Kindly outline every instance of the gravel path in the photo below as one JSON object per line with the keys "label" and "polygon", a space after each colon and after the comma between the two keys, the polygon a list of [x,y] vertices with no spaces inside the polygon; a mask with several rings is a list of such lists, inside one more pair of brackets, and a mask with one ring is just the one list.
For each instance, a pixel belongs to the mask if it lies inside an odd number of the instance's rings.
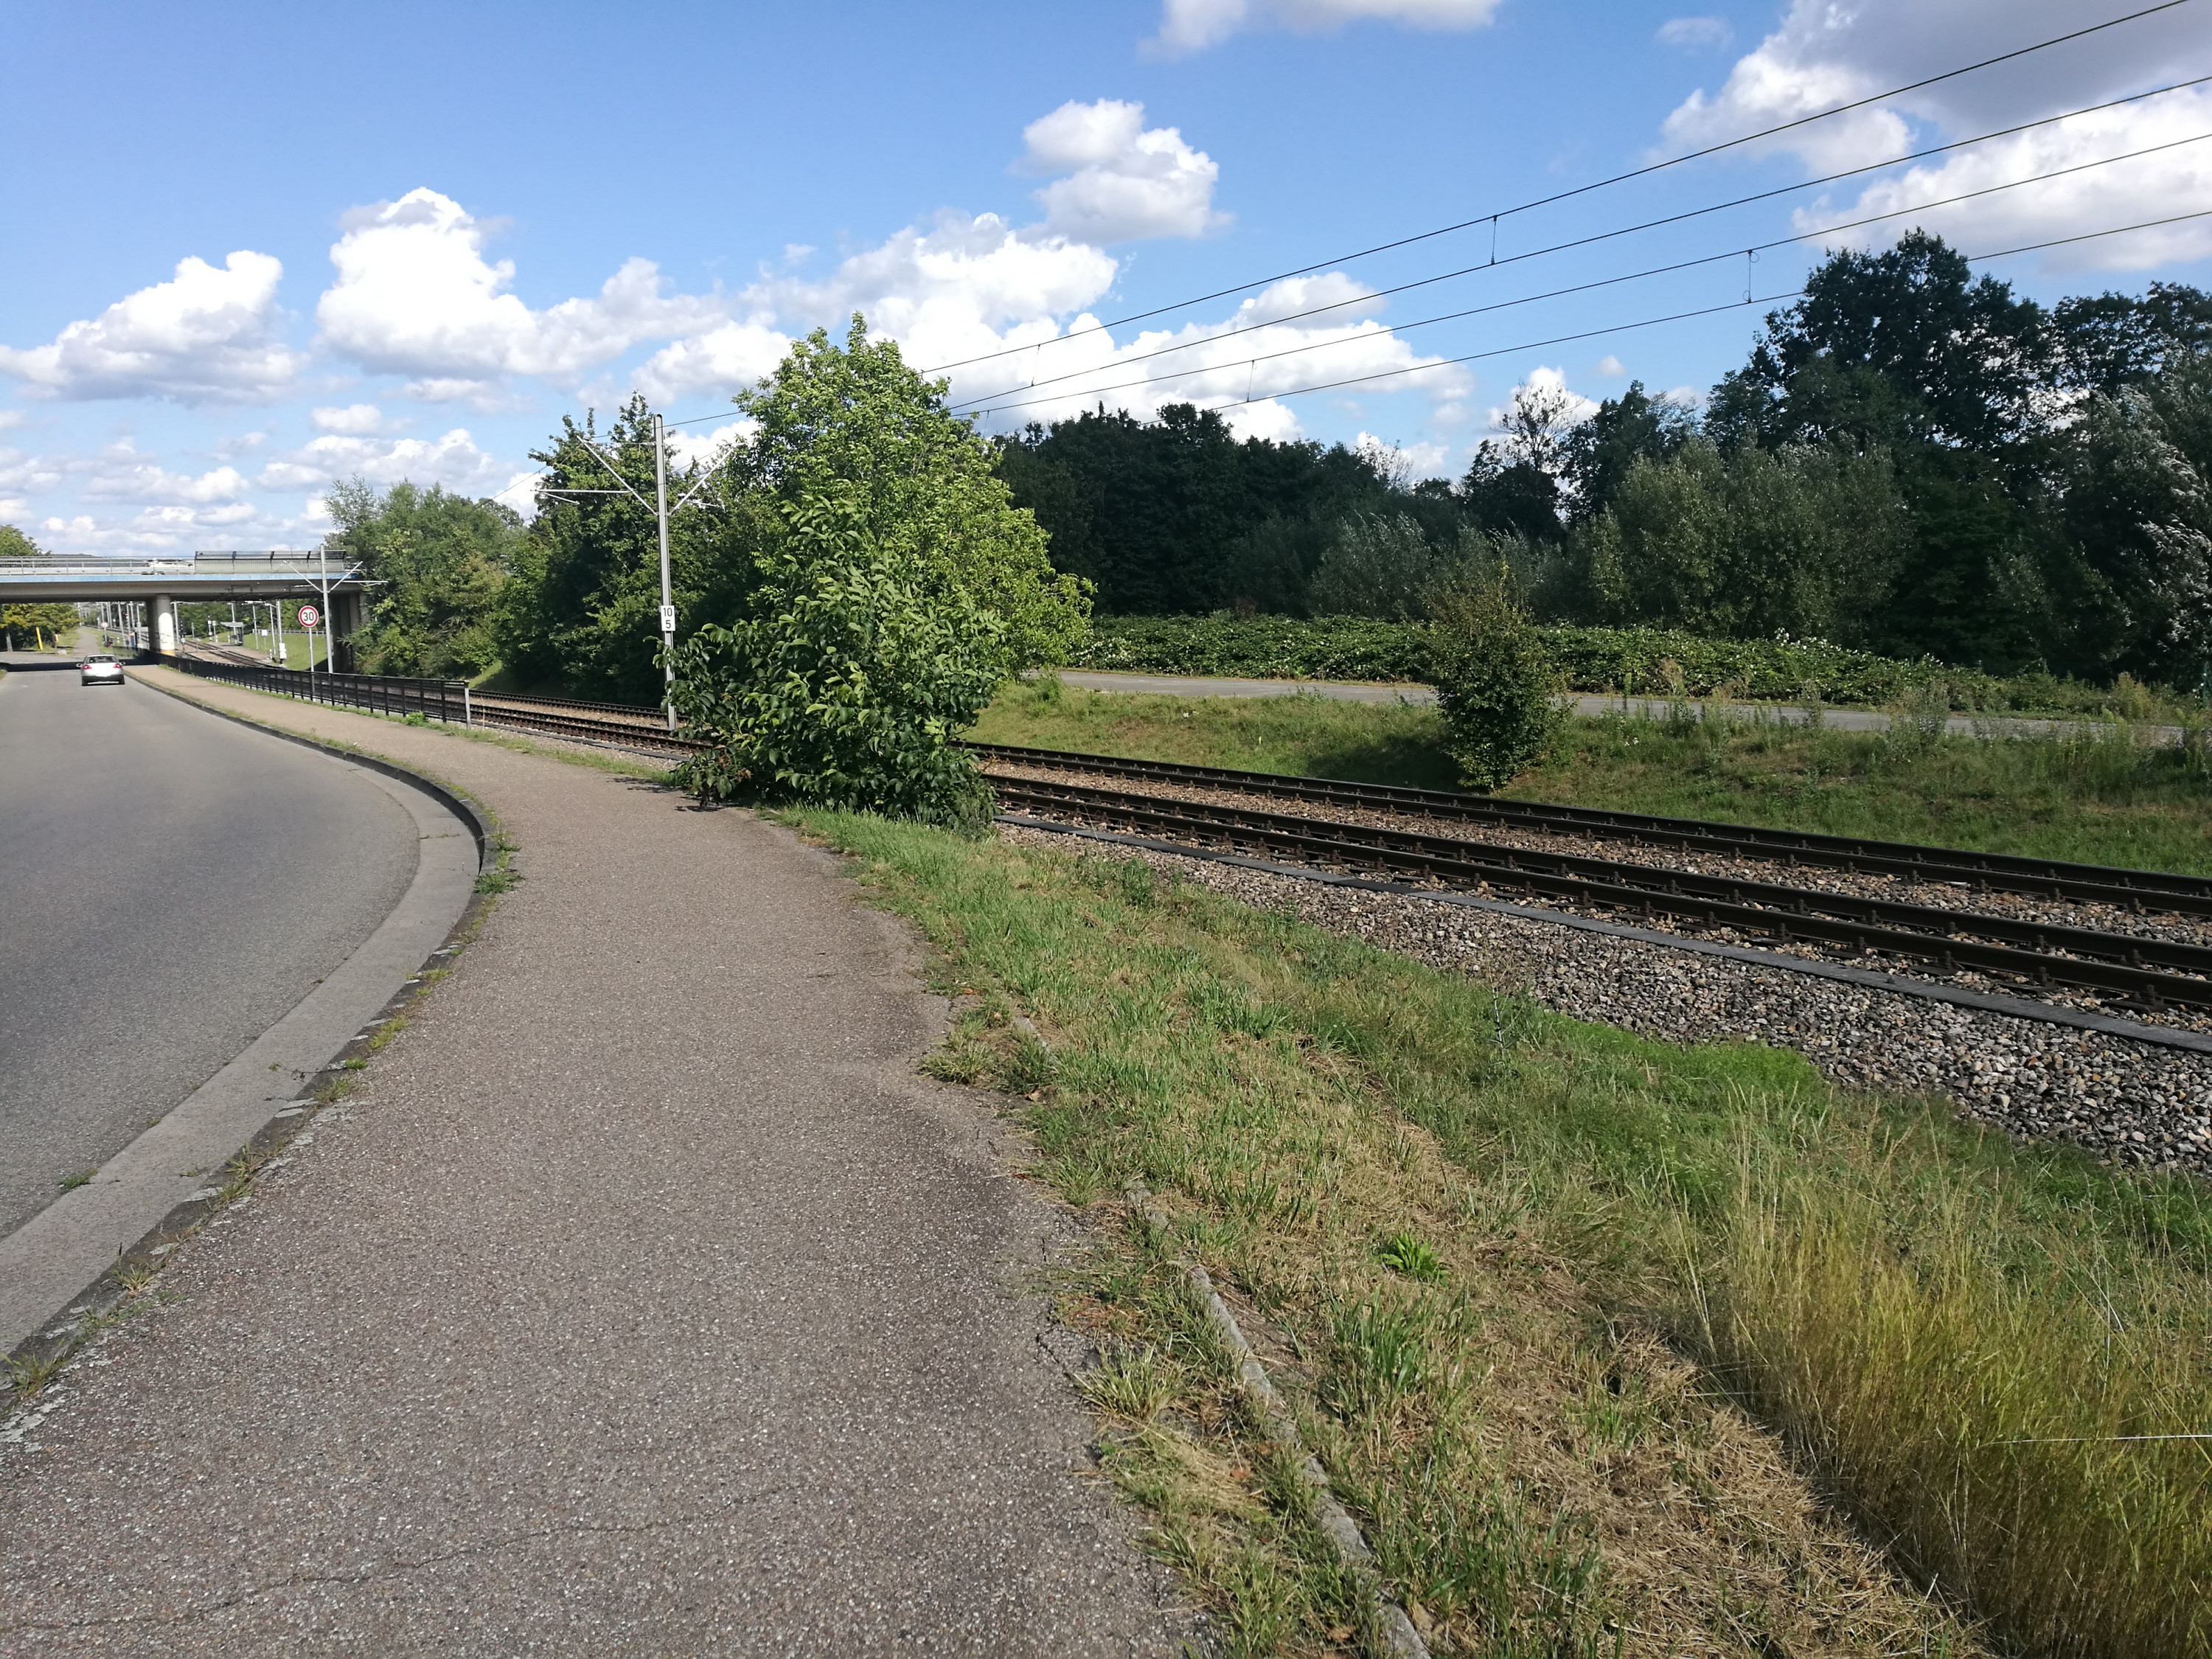
{"label": "gravel path", "polygon": [[[1677,1042],[1742,1038],[1797,1050],[1838,1082],[1948,1095],[1965,1115],[2020,1135],[2070,1140],[2120,1164],[2212,1173],[2212,1059],[2103,1035],[1955,1006],[1413,896],[1369,892],[1204,860],[1131,848],[1116,850],[1260,908],[1285,911],[1315,925],[1531,997],[1554,1011]],[[1000,826],[1005,839],[1065,854],[1087,845],[1048,831]]]}
{"label": "gravel path", "polygon": [[944,1011],[920,986],[905,932],[856,898],[835,860],[745,813],[696,813],[650,785],[485,743],[164,676],[207,702],[370,748],[471,791],[518,845],[520,881],[343,1106],[322,1116],[250,1198],[170,1258],[159,1308],[121,1327],[0,1438],[0,1651],[50,1654],[1169,1654],[1192,1627],[1132,1541],[1135,1521],[1086,1470],[1091,1424],[1063,1375],[1080,1353],[1053,1322],[1033,1275],[1069,1239],[1068,1223],[1007,1170],[1013,1148],[975,1096],[916,1074]]}

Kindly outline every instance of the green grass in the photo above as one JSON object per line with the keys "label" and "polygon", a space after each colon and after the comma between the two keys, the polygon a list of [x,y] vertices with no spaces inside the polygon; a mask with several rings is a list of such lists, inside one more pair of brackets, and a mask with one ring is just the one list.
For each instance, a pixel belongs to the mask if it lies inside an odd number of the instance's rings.
{"label": "green grass", "polygon": [[[1515,798],[2181,872],[2212,874],[2212,782],[2203,749],[2148,744],[2124,727],[2064,738],[1935,737],[1908,726],[1892,735],[1810,729],[1717,711],[1711,719],[1642,720],[1624,715],[1568,719],[1549,758],[1498,793]],[[1457,781],[1441,749],[1442,720],[1431,708],[1327,702],[1316,698],[1194,699],[1088,693],[1048,681],[1008,688],[985,713],[974,732],[980,740],[1362,781],[1454,788]]]}
{"label": "green grass", "polygon": [[1456,771],[1439,747],[1442,721],[1433,708],[1328,701],[1312,695],[1260,698],[1191,698],[1090,692],[1049,679],[1010,684],[983,713],[969,735],[979,741],[1292,774],[1449,788],[1457,787]]}
{"label": "green grass", "polygon": [[[1072,1203],[1099,1206],[1139,1175],[1177,1217],[1181,1238],[1243,1302],[1315,1446],[1439,1652],[1498,1654],[2030,1651],[2106,1656],[2200,1652],[2212,1638],[2212,1486],[2204,1443],[2165,1438],[2211,1425],[2212,1207],[2186,1179],[2130,1177],[1957,1123],[1944,1105],[1834,1091],[1796,1056],[1740,1045],[1678,1048],[1584,1024],[1119,861],[1026,851],[866,817],[806,813],[798,822],[863,860],[863,877],[942,950],[945,988],[979,994],[934,1067],[1004,1091],[1036,1142],[1039,1174]],[[1108,1469],[1153,1516],[1154,1545],[1216,1608],[1240,1653],[1360,1650],[1355,1600],[1313,1544],[1160,1253],[1109,1207],[1067,1307],[1115,1358],[1094,1384]],[[1850,1506],[1857,1534],[1823,1515],[1801,1470]],[[1035,1015],[1049,1053],[1009,1023],[1017,1005]]]}

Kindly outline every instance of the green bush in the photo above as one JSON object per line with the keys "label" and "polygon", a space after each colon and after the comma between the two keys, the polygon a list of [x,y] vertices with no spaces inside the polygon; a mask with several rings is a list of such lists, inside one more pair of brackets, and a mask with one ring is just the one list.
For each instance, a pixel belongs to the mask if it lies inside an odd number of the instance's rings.
{"label": "green bush", "polygon": [[1434,623],[1431,636],[1432,670],[1449,733],[1445,746],[1468,786],[1485,790],[1502,786],[1542,754],[1559,718],[1553,707],[1553,671],[1536,631],[1501,572],[1486,576],[1466,576],[1436,591],[1431,601]]}
{"label": "green bush", "polygon": [[848,487],[783,509],[788,531],[755,555],[758,574],[745,617],[727,625],[707,623],[676,647],[673,700],[686,732],[715,746],[678,769],[678,781],[706,800],[749,790],[771,797],[965,825],[987,814],[974,763],[951,743],[979,714],[1006,674],[1006,623],[996,614],[933,580],[919,550],[890,544],[868,530],[858,493]]}
{"label": "green bush", "polygon": [[1069,654],[1066,667],[1101,671],[1379,681],[1425,681],[1430,670],[1426,625],[1341,615],[1306,620],[1272,614],[1245,616],[1218,612],[1205,617],[1093,617],[1091,636]]}

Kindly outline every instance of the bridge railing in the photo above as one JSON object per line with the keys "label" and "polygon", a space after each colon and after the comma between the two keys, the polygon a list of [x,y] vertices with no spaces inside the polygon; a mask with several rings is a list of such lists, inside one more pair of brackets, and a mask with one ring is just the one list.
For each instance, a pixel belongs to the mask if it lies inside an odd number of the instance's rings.
{"label": "bridge railing", "polygon": [[470,688],[465,681],[303,671],[163,653],[154,659],[165,665],[202,678],[333,705],[362,708],[396,716],[421,715],[426,719],[472,725]]}

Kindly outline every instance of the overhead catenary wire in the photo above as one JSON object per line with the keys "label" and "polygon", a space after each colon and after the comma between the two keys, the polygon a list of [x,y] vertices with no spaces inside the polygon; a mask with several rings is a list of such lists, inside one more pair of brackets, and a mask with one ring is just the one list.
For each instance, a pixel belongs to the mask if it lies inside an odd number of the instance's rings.
{"label": "overhead catenary wire", "polygon": [[[1419,373],[1439,368],[1598,337],[1607,333],[1622,332],[1801,297],[1804,290],[1800,289],[1762,296],[1751,296],[1711,307],[1583,331],[1406,367],[1351,379],[1252,395],[1249,391],[1246,398],[1220,404],[1208,404],[1207,408],[1216,410],[1241,407],[1276,398],[1298,396],[1354,384]],[[2211,217],[2212,209],[2205,209],[2096,231],[2061,237],[1966,257],[1974,264],[2057,247]],[[1088,397],[1097,392],[1146,385],[1158,384],[1205,374],[1231,372],[1237,367],[1249,367],[1249,361],[1242,359],[1225,364],[1206,366],[1112,386],[1087,388],[1079,393],[1068,393],[1033,400],[1037,403],[1060,401],[1076,395]],[[1735,250],[1703,260],[1687,262],[1693,264],[1739,257],[1745,250]],[[1299,355],[1332,343],[1322,343],[1278,355]],[[553,493],[617,495],[623,491],[562,491]],[[1005,404],[982,413],[1000,412],[1027,404]],[[521,480],[499,494],[504,494],[537,480]],[[1572,293],[1581,289],[1564,289],[1558,293]],[[1556,296],[1549,295],[1531,297],[1539,299]],[[1608,279],[1616,283],[1628,278]],[[1787,242],[1764,246],[1783,246]],[[1408,328],[1421,325],[1403,325]],[[1604,286],[1600,283],[1583,286]]]}
{"label": "overhead catenary wire", "polygon": [[[1534,295],[1491,304],[1393,326],[1384,332],[1394,335],[1410,330],[1492,312],[1653,276],[1740,258],[1844,229],[1855,228],[1886,219],[1902,217],[1987,194],[2121,160],[2133,159],[2131,155],[2086,164],[1951,198],[1832,226],[1747,248],[1732,249],[1720,253]],[[1043,404],[1091,398],[1096,394],[1164,384],[1203,374],[1224,373],[1249,362],[1266,361],[1288,356],[1299,356],[1345,344],[1374,340],[1384,336],[1375,332],[1343,335],[1335,339],[1307,343],[1247,359],[1241,357],[1222,364],[1206,364],[1105,385],[1073,388],[1066,392],[1010,402],[991,402],[989,406],[971,410],[978,416],[999,414]],[[2173,216],[2114,229],[2058,239],[1992,253],[1966,256],[1971,260],[2002,258],[2044,247],[2058,246],[2211,216],[2212,209],[2202,211]],[[1525,349],[1590,337],[1587,333],[1560,337],[1557,339],[1531,343]],[[1441,362],[1411,366],[1391,373],[1413,373],[1424,368],[1443,366]],[[1249,397],[1212,407],[1240,407],[1261,399]],[[1080,372],[1061,379],[1080,379],[1088,374],[1110,372],[1110,367]],[[1747,291],[1744,301],[1731,302],[1731,306],[1767,302],[1753,300]],[[2212,138],[2212,132],[2176,143],[2202,142]],[[1268,397],[1298,395],[1293,392],[1269,392]],[[1772,298],[1797,297],[1796,294],[1768,297]],[[1705,312],[1681,313],[1685,315],[1710,314]],[[1647,325],[1640,323],[1622,327],[1638,327]],[[1591,332],[1608,332],[1612,329],[1601,329]],[[1444,361],[1459,362],[1469,359],[1451,359]],[[2172,145],[2154,147],[2165,149]],[[1492,352],[1476,356],[1498,355]]]}
{"label": "overhead catenary wire", "polygon": [[[1192,349],[1248,333],[1367,304],[1381,299],[1559,252],[1678,223],[1804,190],[1813,189],[1852,177],[1984,143],[2131,103],[2211,82],[2212,75],[2180,82],[2145,93],[2065,112],[2060,114],[1944,144],[1934,146],[1857,167],[1692,210],[1513,254],[1500,261],[1493,256],[1484,263],[1368,291],[1352,297],[1166,346],[1152,352],[1118,360],[1122,363],[1142,362],[1178,351]],[[949,405],[956,410],[994,401],[1014,391],[1048,386],[1101,371],[1098,366],[1038,380],[1033,375],[1026,386],[969,398]],[[1762,251],[1851,226],[1839,225],[1756,246]],[[1694,259],[1678,265],[1655,267],[1650,275],[1705,262]],[[1751,251],[1739,246],[1715,258],[1735,258]],[[2141,151],[2107,160],[2125,160],[2149,151]],[[2037,175],[2022,182],[2034,182],[2036,179],[2060,176],[2055,173]],[[1580,290],[1567,289],[1554,291],[1554,295]],[[1921,208],[1947,204],[1921,204]],[[1421,325],[1410,324],[1394,326],[1407,327]]]}
{"label": "overhead catenary wire", "polygon": [[[1685,313],[1504,348],[1372,374],[1268,393],[1266,397],[1207,406],[1214,410],[1240,407],[1249,403],[1301,395],[1525,350],[1706,315],[1802,297],[1802,289],[1733,301],[1698,312]],[[2022,246],[1993,253],[1967,257],[1982,261],[2211,216],[2212,208],[2094,233],[2089,233]]]}
{"label": "overhead catenary wire", "polygon": [[930,374],[1080,337],[1357,259],[1446,235],[1642,178],[2045,50],[2178,8],[2192,0],[2161,0],[2160,3],[1750,133],[1583,185],[1413,234],[1109,320],[1043,342],[1032,342],[937,365],[920,372]]}

